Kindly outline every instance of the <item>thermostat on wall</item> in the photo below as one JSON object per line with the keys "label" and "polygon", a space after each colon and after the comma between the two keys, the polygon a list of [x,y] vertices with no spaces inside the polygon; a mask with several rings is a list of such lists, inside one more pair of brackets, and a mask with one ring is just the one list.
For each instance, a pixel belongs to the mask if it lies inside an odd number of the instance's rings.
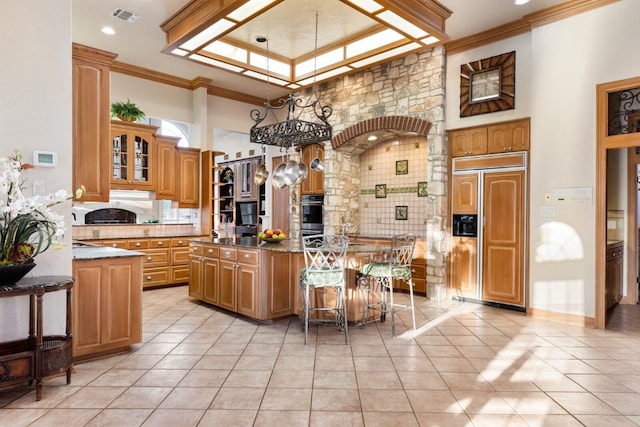
{"label": "thermostat on wall", "polygon": [[38,166],[49,167],[53,167],[57,165],[57,153],[50,151],[43,151],[37,150],[33,152],[33,161],[34,165]]}

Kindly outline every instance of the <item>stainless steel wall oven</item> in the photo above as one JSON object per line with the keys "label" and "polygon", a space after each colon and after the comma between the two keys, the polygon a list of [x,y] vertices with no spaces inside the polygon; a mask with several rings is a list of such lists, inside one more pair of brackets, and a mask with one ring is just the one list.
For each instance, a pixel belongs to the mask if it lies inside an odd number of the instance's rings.
{"label": "stainless steel wall oven", "polygon": [[322,234],[324,230],[323,223],[323,207],[324,195],[303,195],[301,198],[301,234],[304,235]]}

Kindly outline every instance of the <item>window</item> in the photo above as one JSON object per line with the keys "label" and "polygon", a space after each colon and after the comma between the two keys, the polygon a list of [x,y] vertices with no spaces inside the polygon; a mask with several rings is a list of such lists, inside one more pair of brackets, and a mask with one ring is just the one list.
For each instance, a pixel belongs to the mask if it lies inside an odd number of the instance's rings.
{"label": "window", "polygon": [[189,147],[189,132],[190,128],[189,124],[172,120],[163,119],[157,118],[149,118],[149,124],[155,126],[159,127],[158,131],[157,133],[161,135],[172,136],[181,138],[177,146],[184,147]]}

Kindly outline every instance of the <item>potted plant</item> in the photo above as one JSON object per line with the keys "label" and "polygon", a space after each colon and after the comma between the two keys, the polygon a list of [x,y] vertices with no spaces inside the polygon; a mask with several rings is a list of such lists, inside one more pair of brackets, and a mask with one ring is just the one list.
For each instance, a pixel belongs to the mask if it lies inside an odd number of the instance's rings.
{"label": "potted plant", "polygon": [[142,119],[146,114],[135,104],[133,102],[132,104],[128,98],[126,102],[115,102],[111,104],[111,118],[117,118],[123,121],[133,122]]}
{"label": "potted plant", "polygon": [[[52,206],[62,203],[74,197],[63,189],[48,195],[33,195],[27,198],[21,190],[25,180],[21,175],[23,170],[34,168],[35,166],[22,162],[22,156],[18,150],[14,150],[13,155],[0,158],[0,284],[10,284],[18,281],[35,266],[34,257],[51,247],[59,244],[58,238],[63,235],[65,230],[63,217],[52,210]],[[75,198],[80,198],[85,190],[83,186],[75,192]]]}

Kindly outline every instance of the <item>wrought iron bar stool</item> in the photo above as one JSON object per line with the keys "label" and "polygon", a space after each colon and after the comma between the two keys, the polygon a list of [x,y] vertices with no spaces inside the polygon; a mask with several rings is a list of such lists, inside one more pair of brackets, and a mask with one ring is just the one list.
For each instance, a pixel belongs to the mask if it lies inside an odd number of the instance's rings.
{"label": "wrought iron bar stool", "polygon": [[[349,344],[347,318],[346,289],[346,279],[345,272],[348,237],[343,235],[320,235],[305,236],[302,238],[305,261],[305,268],[301,271],[300,286],[304,291],[304,317],[303,321],[304,337],[304,345],[307,341],[310,313],[332,311],[335,315],[335,322],[338,329],[344,332],[345,344]],[[332,287],[336,294],[335,305],[331,307],[311,307],[310,300],[310,288],[320,288],[323,287]],[[311,319],[316,322],[331,322],[334,320],[324,319]]]}
{"label": "wrought iron bar stool", "polygon": [[[416,238],[413,234],[394,235],[389,251],[385,253],[384,261],[368,263],[360,267],[357,279],[358,288],[361,297],[363,314],[361,325],[365,325],[368,319],[369,310],[380,311],[380,321],[385,322],[387,312],[391,315],[392,329],[392,336],[395,336],[395,313],[411,308],[413,329],[416,330],[413,290],[413,284],[411,276],[411,263],[416,242]],[[394,279],[403,281],[408,284],[410,299],[410,304],[400,304],[394,301],[393,283]]]}

